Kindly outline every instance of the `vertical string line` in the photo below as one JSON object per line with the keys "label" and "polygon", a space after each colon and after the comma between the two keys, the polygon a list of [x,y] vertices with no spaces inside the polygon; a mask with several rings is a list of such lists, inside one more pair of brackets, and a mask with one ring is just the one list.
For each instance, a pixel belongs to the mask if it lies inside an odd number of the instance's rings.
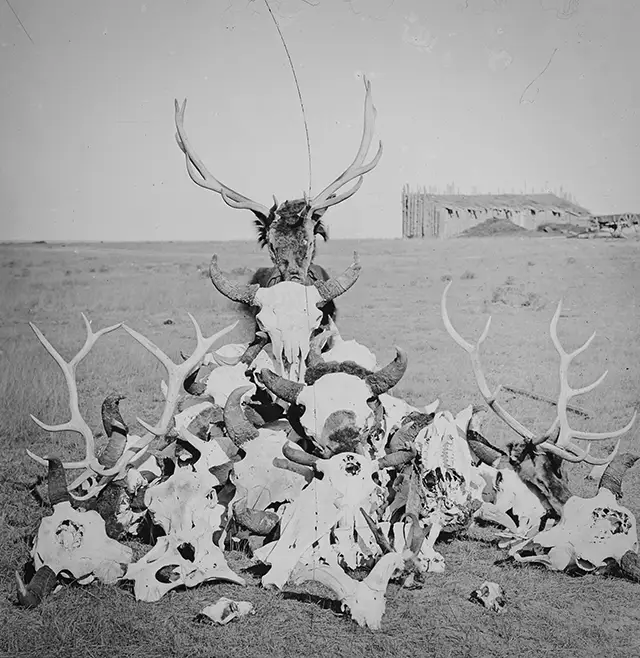
{"label": "vertical string line", "polygon": [[299,100],[303,118],[308,155],[309,184],[308,187],[308,197],[311,198],[312,176],[312,163],[310,141],[306,113],[296,72],[290,53],[277,20],[269,4],[268,0],[264,0],[266,6],[276,27],[286,53],[293,76]]}

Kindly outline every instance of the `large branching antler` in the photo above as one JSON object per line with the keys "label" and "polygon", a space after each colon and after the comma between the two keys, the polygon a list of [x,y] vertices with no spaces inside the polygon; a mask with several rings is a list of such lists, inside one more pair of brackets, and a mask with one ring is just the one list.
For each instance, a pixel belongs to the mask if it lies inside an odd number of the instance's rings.
{"label": "large branching antler", "polygon": [[[574,453],[579,456],[588,452],[588,447],[584,451],[572,443],[572,439],[590,441],[603,441],[618,438],[630,430],[634,423],[637,415],[635,410],[629,423],[621,429],[598,433],[574,430],[570,426],[567,413],[567,403],[571,398],[594,390],[604,379],[609,371],[606,371],[595,381],[589,385],[575,389],[568,384],[568,368],[573,359],[587,349],[596,335],[595,331],[584,344],[570,353],[566,352],[560,342],[557,333],[557,326],[562,306],[562,300],[560,300],[550,325],[550,333],[552,341],[560,357],[559,373],[560,383],[560,390],[558,403],[556,424],[559,428],[559,432],[556,446]],[[619,445],[619,440],[613,453],[603,463],[608,462],[617,452]]]}
{"label": "large branching antler", "polygon": [[[81,350],[67,363],[42,333],[33,323],[29,323],[36,336],[61,369],[67,385],[71,417],[68,422],[60,424],[46,424],[31,414],[32,420],[46,431],[55,432],[69,431],[78,433],[84,438],[86,455],[83,460],[68,462],[63,463],[64,469],[73,469],[88,468],[96,474],[105,475],[111,475],[118,472],[122,464],[123,456],[110,468],[103,466],[99,461],[95,451],[95,440],[92,431],[82,416],[79,407],[76,377],[76,369],[78,365],[87,355],[100,337],[115,330],[120,327],[122,323],[104,328],[97,332],[93,332],[89,321],[83,312],[82,315],[87,333],[87,337]],[[48,466],[48,461],[27,449],[27,454],[33,459],[44,466]]]}
{"label": "large branching antler", "polygon": [[183,382],[194,370],[200,366],[205,356],[217,340],[230,332],[238,325],[238,321],[205,339],[195,318],[189,313],[188,315],[195,329],[197,344],[192,354],[180,364],[175,363],[154,343],[138,332],[123,324],[123,328],[146,349],[161,362],[167,371],[168,379],[165,406],[158,424],[153,426],[138,418],[138,422],[145,428],[150,436],[149,441],[158,436],[162,436],[167,432],[180,396]]}
{"label": "large branching antler", "polygon": [[[122,475],[128,467],[138,464],[151,442],[157,437],[164,436],[168,431],[179,400],[183,383],[201,364],[206,354],[218,340],[238,326],[238,321],[207,338],[203,336],[201,329],[193,316],[187,313],[195,328],[197,345],[193,353],[180,364],[175,363],[154,343],[138,332],[122,324],[123,328],[162,363],[167,371],[169,383],[166,388],[165,403],[160,419],[154,427],[137,417],[137,421],[148,431],[141,437],[136,437],[128,446],[121,458],[121,465],[117,473],[104,476],[99,480],[94,480],[82,495],[70,494],[77,500],[85,500],[96,495],[117,475]],[[69,487],[70,492],[82,485],[94,475],[86,470],[74,480]]]}
{"label": "large branching antler", "polygon": [[[371,82],[364,76],[364,81],[366,92],[364,108],[364,124],[363,133],[359,149],[354,160],[346,170],[328,186],[310,201],[308,215],[311,216],[315,211],[335,205],[347,199],[357,192],[363,181],[363,176],[374,168],[378,163],[382,155],[383,149],[381,140],[377,152],[371,163],[363,164],[371,145],[375,124],[376,112],[371,95]],[[356,178],[359,178],[355,185],[348,191],[332,197],[340,188]]]}
{"label": "large branching antler", "polygon": [[[442,295],[441,308],[442,317],[446,330],[456,343],[469,354],[477,384],[484,399],[497,416],[528,443],[570,462],[584,462],[594,465],[608,464],[617,452],[620,440],[610,455],[605,458],[595,458],[589,454],[590,444],[585,450],[576,445],[572,440],[602,441],[620,437],[630,429],[636,418],[636,411],[629,423],[622,429],[601,433],[584,432],[571,429],[567,415],[567,402],[572,397],[593,390],[606,376],[606,372],[597,380],[588,386],[577,389],[569,387],[567,376],[569,364],[575,357],[586,349],[594,338],[595,332],[580,348],[569,354],[564,351],[557,337],[557,323],[560,315],[561,301],[551,322],[551,337],[561,358],[560,369],[560,392],[557,407],[557,415],[548,430],[541,435],[537,436],[518,421],[501,405],[497,401],[501,386],[492,392],[487,384],[480,361],[480,347],[488,335],[491,320],[489,316],[482,334],[474,346],[461,337],[450,321],[446,306],[446,297],[452,282],[448,282]],[[550,437],[557,435],[555,441]]]}
{"label": "large branching antler", "polygon": [[[67,364],[33,323],[32,328],[42,343],[56,361],[62,370],[68,385],[72,418],[68,423],[57,425],[47,425],[32,416],[33,420],[44,429],[50,431],[74,431],[79,433],[85,438],[86,448],[85,460],[63,463],[65,469],[85,469],[69,486],[68,490],[76,500],[85,500],[96,495],[116,477],[122,475],[129,466],[136,464],[145,453],[149,445],[156,437],[165,435],[168,430],[179,399],[183,382],[201,363],[206,354],[217,341],[236,327],[238,321],[207,338],[204,337],[198,323],[192,315],[188,314],[195,328],[197,344],[193,353],[181,364],[175,364],[164,352],[148,339],[122,323],[104,329],[93,334],[88,319],[83,315],[88,335],[84,346],[76,356]],[[108,468],[102,465],[95,453],[95,440],[91,430],[80,414],[75,376],[75,369],[80,361],[85,357],[100,336],[116,329],[121,326],[151,353],[166,367],[169,378],[164,408],[160,419],[156,425],[152,426],[138,418],[138,421],[148,432],[141,437],[128,437],[125,449],[112,467]],[[89,480],[93,480],[81,495],[72,492]],[[27,450],[28,455],[43,465],[48,465],[47,461]]]}
{"label": "large branching antler", "polygon": [[233,208],[248,209],[267,217],[271,211],[265,206],[237,192],[214,177],[208,170],[190,144],[184,126],[184,115],[186,108],[186,98],[181,107],[177,100],[174,100],[175,108],[176,140],[178,145],[185,155],[187,170],[190,177],[197,185],[220,194],[225,202]]}

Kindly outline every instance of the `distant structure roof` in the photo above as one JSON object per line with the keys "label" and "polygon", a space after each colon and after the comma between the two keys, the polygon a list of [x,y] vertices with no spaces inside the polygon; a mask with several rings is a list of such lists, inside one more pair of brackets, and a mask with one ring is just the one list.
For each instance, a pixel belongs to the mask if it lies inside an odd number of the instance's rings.
{"label": "distant structure roof", "polygon": [[529,195],[515,194],[489,194],[467,195],[447,195],[433,194],[427,195],[440,205],[451,209],[468,210],[500,210],[504,209],[515,210],[533,210],[537,212],[546,210],[583,217],[587,217],[592,214],[586,209],[567,200],[550,193],[546,194],[533,194]]}

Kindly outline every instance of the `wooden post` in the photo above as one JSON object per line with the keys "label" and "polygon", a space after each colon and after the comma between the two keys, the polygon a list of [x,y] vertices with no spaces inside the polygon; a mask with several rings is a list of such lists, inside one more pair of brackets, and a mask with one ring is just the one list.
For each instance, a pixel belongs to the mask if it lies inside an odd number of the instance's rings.
{"label": "wooden post", "polygon": [[405,238],[407,237],[406,216],[406,184],[402,187],[401,196],[401,202],[402,224],[402,237]]}

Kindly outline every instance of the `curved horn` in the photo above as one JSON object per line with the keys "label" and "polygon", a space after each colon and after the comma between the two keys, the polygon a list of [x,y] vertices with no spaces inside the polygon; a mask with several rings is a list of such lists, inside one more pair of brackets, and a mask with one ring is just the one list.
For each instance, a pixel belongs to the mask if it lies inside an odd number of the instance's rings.
{"label": "curved horn", "polygon": [[122,418],[119,408],[119,402],[127,397],[118,393],[113,393],[104,398],[101,409],[101,415],[104,429],[109,441],[98,457],[99,463],[108,468],[114,467],[118,460],[122,455],[126,447],[127,437],[129,431],[128,427]]}
{"label": "curved horn", "polygon": [[432,422],[435,414],[424,414],[419,412],[411,414],[403,419],[404,424],[399,427],[393,434],[389,442],[390,453],[399,450],[410,449],[419,433]]}
{"label": "curved horn", "polygon": [[217,261],[217,254],[213,254],[210,264],[209,272],[212,283],[220,293],[233,301],[244,303],[248,305],[254,305],[254,301],[255,295],[260,286],[258,284],[248,285],[243,285],[229,281],[219,268]]}
{"label": "curved horn", "polygon": [[241,362],[248,366],[250,366],[260,353],[269,341],[268,335],[256,335],[254,342],[249,345],[242,356],[240,358],[239,362]]}
{"label": "curved horn", "polygon": [[324,360],[321,356],[322,349],[330,338],[336,334],[337,329],[329,328],[314,336],[310,341],[310,346],[309,353],[307,357],[307,367],[312,368],[324,362]]}
{"label": "curved horn", "polygon": [[416,456],[416,452],[413,450],[398,450],[398,451],[388,454],[383,457],[378,459],[378,467],[381,469],[392,467],[397,467],[405,464],[411,461]]}
{"label": "curved horn", "polygon": [[61,459],[55,456],[46,458],[48,462],[48,492],[51,505],[54,506],[62,502],[71,502],[71,497],[68,491],[67,486],[66,478]]}
{"label": "curved horn", "polygon": [[618,500],[622,498],[622,481],[627,470],[635,464],[639,457],[630,453],[625,453],[615,457],[607,467],[601,478],[598,489],[605,488],[609,489],[615,496]]}
{"label": "curved horn", "polygon": [[244,386],[236,389],[229,395],[223,411],[223,418],[228,435],[236,446],[240,447],[245,443],[259,437],[259,431],[249,422],[245,416],[241,406],[241,399],[244,394],[251,389],[251,386]]}
{"label": "curved horn", "polygon": [[317,307],[321,307],[345,292],[354,285],[360,275],[361,267],[357,252],[354,251],[354,258],[353,262],[341,275],[336,278],[331,278],[326,281],[316,281],[314,284],[322,297],[322,301],[317,303]]}
{"label": "curved horn", "polygon": [[388,391],[396,385],[402,378],[407,368],[408,362],[408,358],[406,352],[400,348],[395,347],[397,353],[395,359],[383,368],[367,376],[365,379],[375,397]]}
{"label": "curved horn", "polygon": [[263,368],[260,373],[260,379],[271,392],[283,400],[290,403],[296,403],[297,398],[304,388],[304,384],[298,383],[284,378],[278,375],[268,368]]}
{"label": "curved horn", "polygon": [[388,538],[384,534],[384,533],[378,526],[364,509],[362,506],[359,509],[381,550],[383,555],[394,552],[394,550]]}
{"label": "curved horn", "polygon": [[483,463],[490,466],[494,466],[504,455],[496,449],[478,441],[472,440],[467,440],[469,447],[474,455]]}
{"label": "curved horn", "polygon": [[57,581],[57,577],[54,571],[48,566],[44,564],[36,573],[27,586],[17,570],[15,573],[17,584],[17,591],[18,605],[27,608],[33,608],[40,604],[43,599],[50,594],[55,587]]}
{"label": "curved horn", "polygon": [[285,443],[282,448],[282,452],[285,457],[296,464],[304,466],[315,467],[315,466],[320,458],[310,454],[300,449],[293,448],[291,443]]}

